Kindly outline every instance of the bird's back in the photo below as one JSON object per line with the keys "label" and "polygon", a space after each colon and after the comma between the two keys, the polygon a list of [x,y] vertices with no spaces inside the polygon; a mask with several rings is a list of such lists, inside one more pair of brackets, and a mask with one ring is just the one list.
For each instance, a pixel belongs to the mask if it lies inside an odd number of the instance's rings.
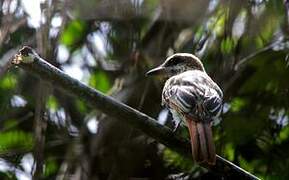
{"label": "bird's back", "polygon": [[203,120],[211,119],[219,115],[221,111],[222,103],[222,97],[223,95],[221,90],[219,87],[205,72],[197,70],[190,70],[179,74],[172,77],[167,80],[163,89],[162,98],[162,102],[166,105],[171,109],[177,109],[178,112],[182,114],[187,114],[198,119]]}

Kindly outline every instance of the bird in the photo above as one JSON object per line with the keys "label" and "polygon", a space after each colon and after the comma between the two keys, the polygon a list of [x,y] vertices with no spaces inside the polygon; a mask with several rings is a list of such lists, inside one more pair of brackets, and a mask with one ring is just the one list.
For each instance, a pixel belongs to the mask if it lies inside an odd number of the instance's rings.
{"label": "bird", "polygon": [[162,105],[165,105],[171,112],[176,123],[176,128],[181,121],[186,124],[189,131],[192,154],[194,160],[200,164],[215,165],[216,161],[215,145],[214,144],[211,125],[216,120],[217,120],[222,111],[223,101],[223,93],[221,89],[210,77],[206,72],[203,64],[199,58],[192,54],[188,53],[177,53],[168,57],[162,64],[146,73],[146,75],[163,75],[167,79],[163,88],[162,95]]}

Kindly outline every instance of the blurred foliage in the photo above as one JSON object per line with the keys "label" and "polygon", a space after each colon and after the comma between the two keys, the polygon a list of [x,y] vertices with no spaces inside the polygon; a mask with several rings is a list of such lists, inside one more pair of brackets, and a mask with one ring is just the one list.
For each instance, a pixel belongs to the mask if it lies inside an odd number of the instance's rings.
{"label": "blurred foliage", "polygon": [[183,171],[188,171],[192,170],[192,168],[193,164],[191,160],[185,158],[178,154],[174,152],[169,149],[165,149],[163,153],[165,162],[168,167],[172,166],[173,168],[177,168]]}
{"label": "blurred foliage", "polygon": [[89,85],[100,91],[105,93],[106,92],[111,88],[111,84],[109,79],[106,73],[99,71],[97,72],[91,76],[89,81]]}
{"label": "blurred foliage", "polygon": [[85,33],[87,29],[86,23],[84,21],[78,20],[74,20],[70,22],[69,23],[65,28],[62,34],[61,33],[60,41],[62,44],[68,47],[72,47],[77,44],[84,39],[86,34]]}
{"label": "blurred foliage", "polygon": [[30,133],[26,133],[22,131],[10,131],[8,132],[2,132],[0,135],[0,143],[1,141],[0,148],[0,153],[3,154],[8,153],[12,150],[20,150],[24,151],[31,150],[33,145],[33,141],[32,134]]}
{"label": "blurred foliage", "polygon": [[[122,179],[137,178],[160,179],[177,179],[181,177],[191,179],[221,179],[220,175],[216,175],[201,168],[190,160],[160,145],[137,130],[90,107],[84,102],[55,87],[53,83],[44,88],[50,92],[44,95],[44,113],[39,117],[48,124],[47,129],[43,131],[44,152],[37,151],[42,145],[36,143],[37,135],[35,131],[37,115],[36,110],[39,105],[41,80],[18,68],[8,68],[7,60],[23,45],[30,45],[52,64],[88,85],[121,101],[151,116],[166,119],[165,125],[172,127],[171,116],[166,117],[160,104],[160,96],[163,82],[156,78],[146,78],[144,75],[147,70],[159,64],[169,55],[176,52],[186,52],[195,54],[202,59],[208,73],[222,88],[225,96],[223,114],[214,128],[214,136],[217,153],[248,171],[263,179],[289,179],[289,130],[288,126],[289,104],[289,1],[261,0],[233,1],[221,0],[151,0],[145,1],[135,0],[71,1],[65,0],[39,1],[2,0],[0,4],[0,165],[0,179],[20,179],[33,177],[35,162],[40,154],[44,165],[42,175],[43,179]],[[176,133],[184,137],[189,137],[186,128],[182,127]]]}

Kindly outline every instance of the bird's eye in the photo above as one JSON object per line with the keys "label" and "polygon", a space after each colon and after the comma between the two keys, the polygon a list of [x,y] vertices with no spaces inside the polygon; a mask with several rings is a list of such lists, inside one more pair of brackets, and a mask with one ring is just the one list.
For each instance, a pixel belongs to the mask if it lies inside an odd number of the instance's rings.
{"label": "bird's eye", "polygon": [[168,66],[174,66],[179,64],[183,62],[183,59],[180,57],[175,57],[171,59],[165,64]]}

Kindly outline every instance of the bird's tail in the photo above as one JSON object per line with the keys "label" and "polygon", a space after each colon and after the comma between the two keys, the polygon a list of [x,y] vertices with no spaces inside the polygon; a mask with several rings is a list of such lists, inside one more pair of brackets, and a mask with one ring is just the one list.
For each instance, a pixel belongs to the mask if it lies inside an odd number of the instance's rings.
{"label": "bird's tail", "polygon": [[216,160],[215,148],[213,140],[212,131],[210,123],[198,121],[194,121],[193,119],[189,118],[187,118],[187,123],[190,135],[191,140],[192,154],[195,161],[201,164],[203,163],[211,165],[214,165]]}

